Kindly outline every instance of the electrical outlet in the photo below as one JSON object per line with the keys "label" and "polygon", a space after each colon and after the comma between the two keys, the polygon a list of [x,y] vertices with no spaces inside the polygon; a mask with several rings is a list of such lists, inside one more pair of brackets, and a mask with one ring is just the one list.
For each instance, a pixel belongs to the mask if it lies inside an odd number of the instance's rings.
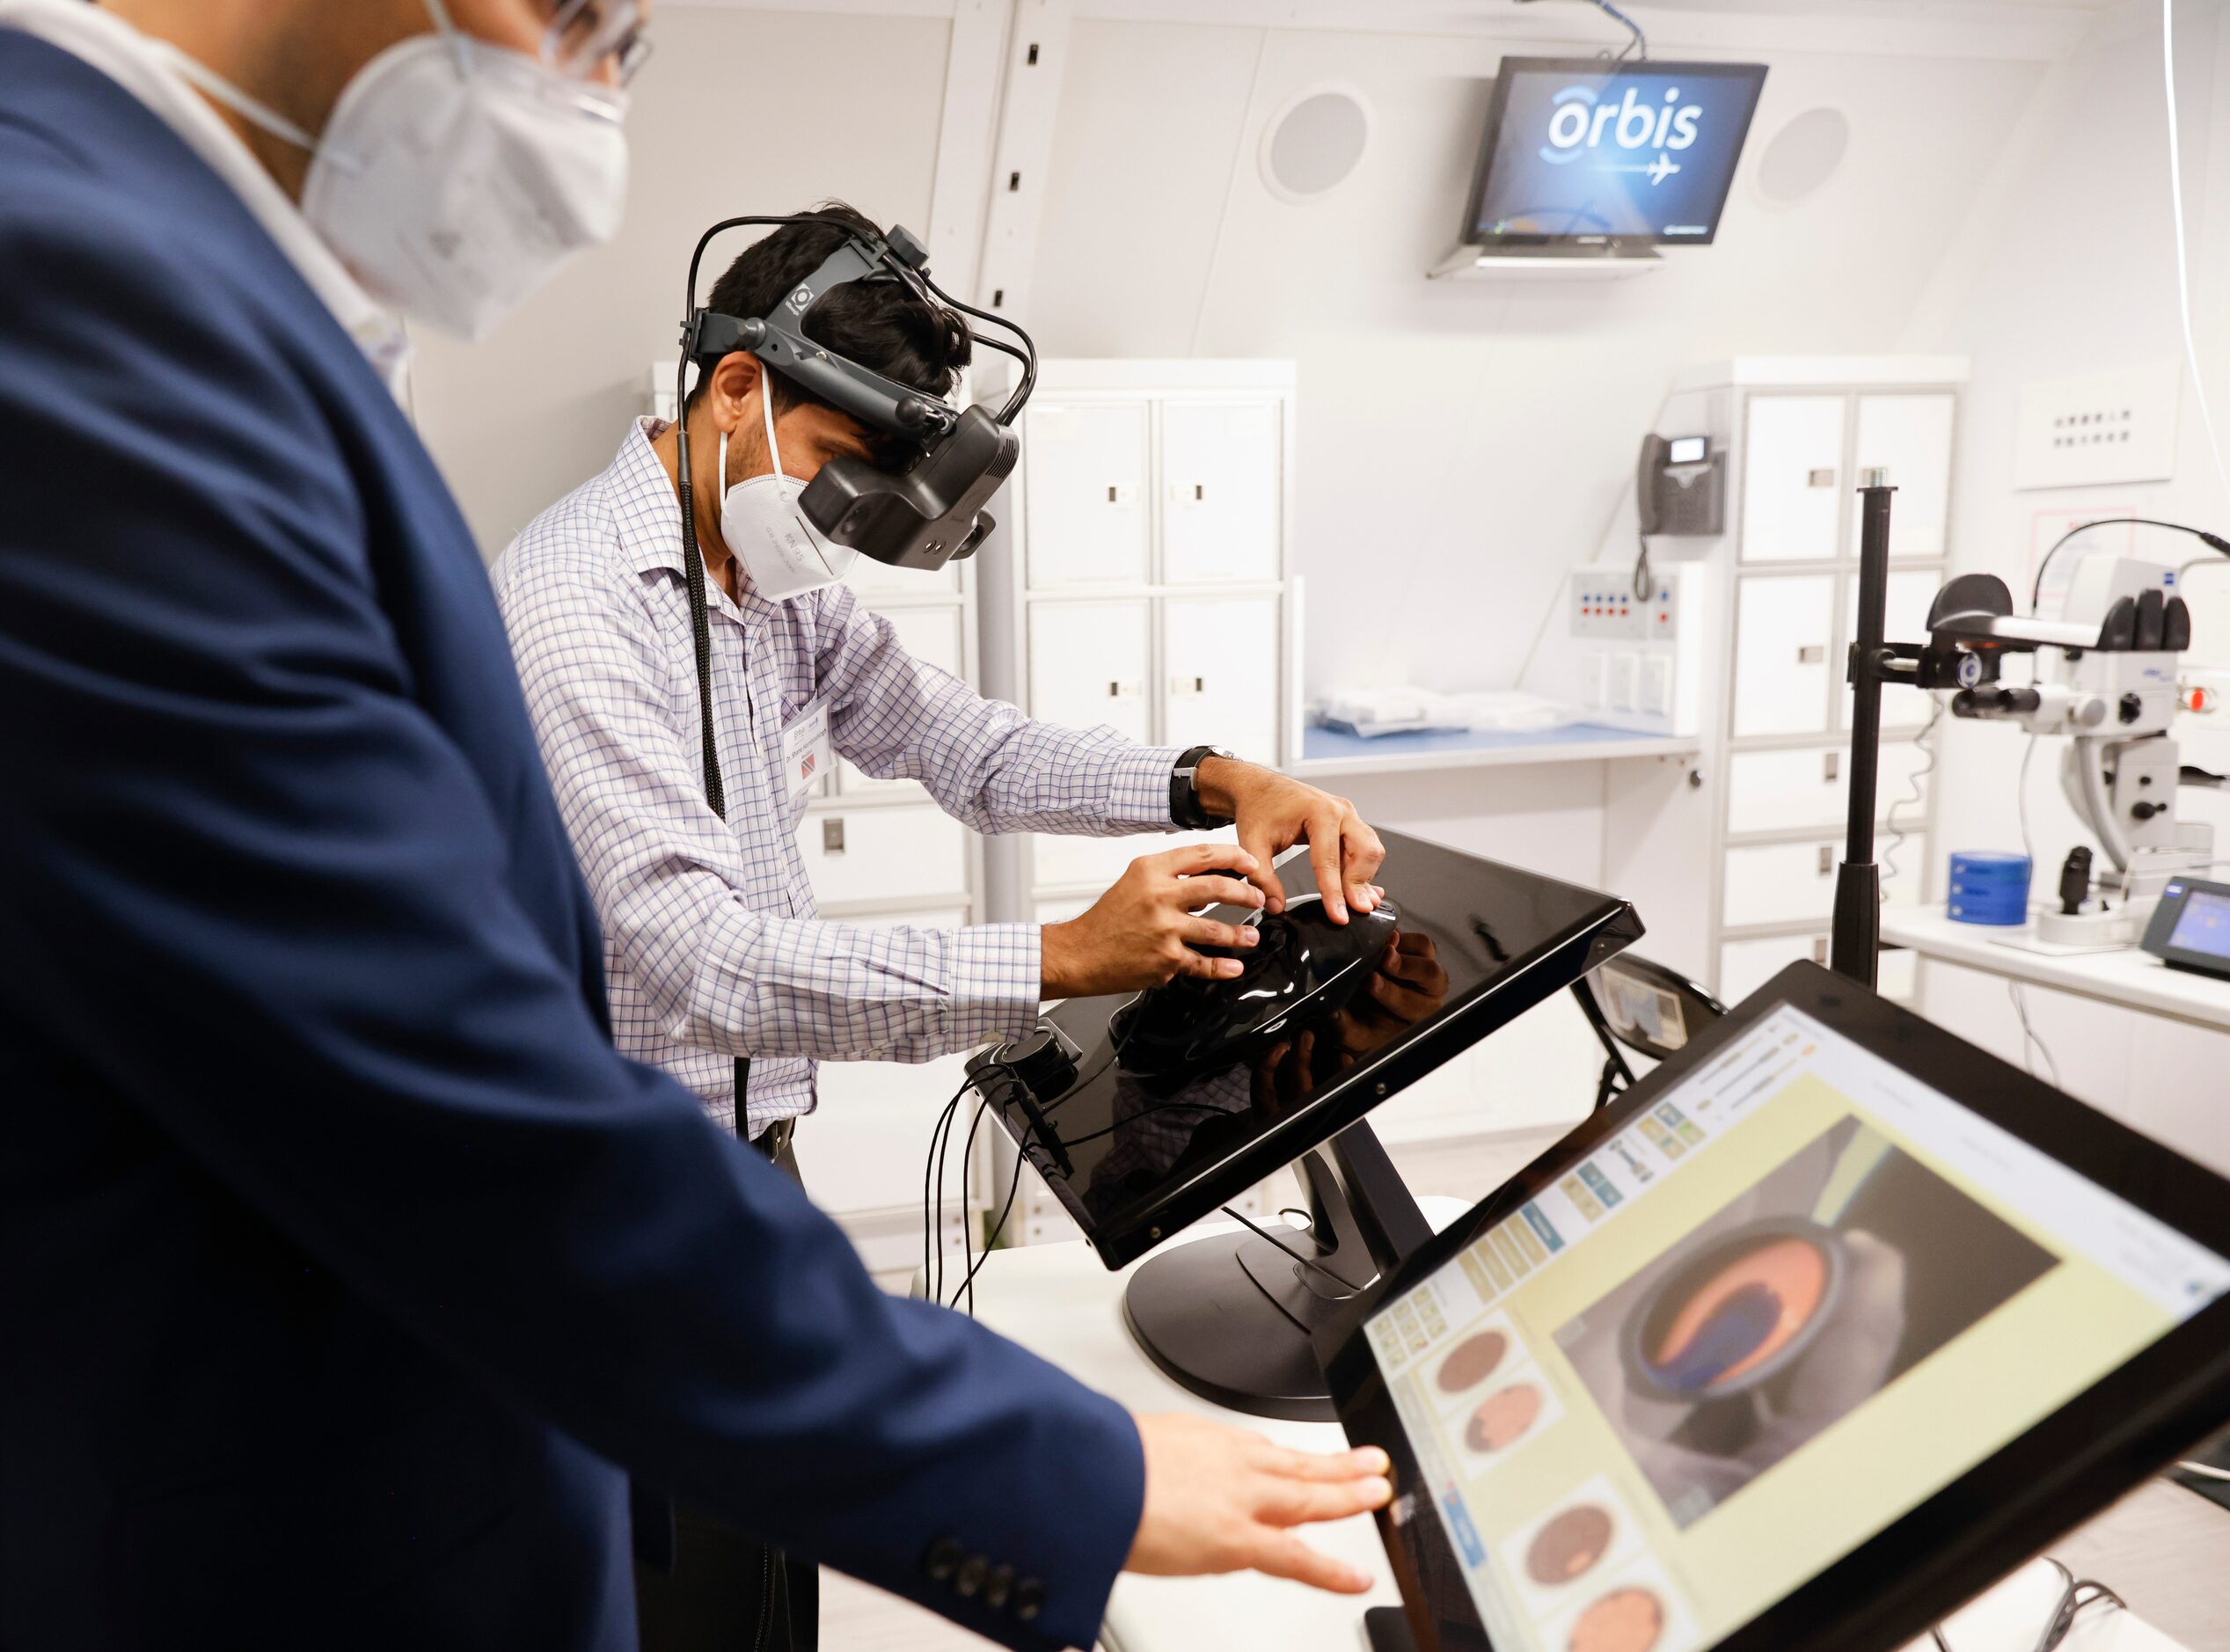
{"label": "electrical outlet", "polygon": [[2182,371],[2179,362],[2169,361],[2109,373],[2031,384],[2023,389],[2017,428],[2014,484],[2018,490],[2166,480],[2173,476]]}

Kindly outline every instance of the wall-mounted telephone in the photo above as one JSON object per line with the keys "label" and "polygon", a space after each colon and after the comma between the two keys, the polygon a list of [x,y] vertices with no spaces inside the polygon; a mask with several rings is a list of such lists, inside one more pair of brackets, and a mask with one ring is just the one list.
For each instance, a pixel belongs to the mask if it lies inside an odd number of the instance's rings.
{"label": "wall-mounted telephone", "polygon": [[1650,434],[1642,439],[1637,462],[1636,499],[1641,534],[1655,536],[1695,537],[1721,535],[1725,528],[1725,451],[1714,451],[1708,437],[1700,435],[1669,437]]}

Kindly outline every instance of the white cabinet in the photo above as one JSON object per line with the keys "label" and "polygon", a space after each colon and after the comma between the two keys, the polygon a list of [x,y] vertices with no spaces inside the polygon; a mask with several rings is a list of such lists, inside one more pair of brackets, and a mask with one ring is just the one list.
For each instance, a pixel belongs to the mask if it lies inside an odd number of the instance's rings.
{"label": "white cabinet", "polygon": [[1279,578],[1282,560],[1282,405],[1273,398],[1239,402],[1168,402],[1162,409],[1162,579],[1172,585],[1274,581]]}
{"label": "white cabinet", "polygon": [[[1290,654],[1294,398],[1290,362],[1191,361],[1046,362],[1022,425],[1020,554],[991,560],[983,572],[998,620],[985,626],[985,688],[1016,699],[1033,718],[1078,727],[1110,726],[1133,741],[1158,747],[1222,746],[1250,760],[1282,767],[1299,671]],[[1000,910],[1019,917],[1050,911],[1067,916],[1117,877],[1131,859],[1184,840],[1178,835],[1152,834],[1115,841],[1044,837],[991,850]],[[1147,508],[1133,510],[1128,489],[1136,477]]]}
{"label": "white cabinet", "polygon": [[1042,398],[1029,409],[1026,445],[1025,486],[1029,581],[1034,588],[1048,590],[1123,585],[1144,581],[1149,574],[1149,406],[1144,400],[1073,403]]}
{"label": "white cabinet", "polygon": [[1172,598],[1162,603],[1164,682],[1163,744],[1180,747],[1215,743],[1244,754],[1275,754],[1280,711],[1279,650],[1279,597],[1270,595],[1218,598]]}
{"label": "white cabinet", "polygon": [[1141,601],[1043,603],[1034,608],[1029,639],[1029,711],[1039,719],[1079,728],[1107,724],[1134,741],[1147,742],[1152,736],[1152,609]]}
{"label": "white cabinet", "polygon": [[1740,557],[1744,562],[1826,560],[1836,557],[1842,500],[1846,397],[1839,395],[1760,395],[1749,400],[1744,473]]}
{"label": "white cabinet", "polygon": [[[1806,960],[1825,968],[1832,956],[1830,935],[1823,932],[1779,935],[1728,942],[1720,947],[1718,998],[1732,1009],[1789,963]],[[1884,998],[1907,1003],[1914,998],[1918,983],[1918,954],[1899,948],[1880,954],[1877,960],[1877,989]]]}
{"label": "white cabinet", "polygon": [[1819,733],[1829,727],[1830,682],[1840,676],[1830,668],[1834,629],[1835,581],[1830,575],[1751,576],[1738,581],[1731,726],[1736,737]]}
{"label": "white cabinet", "polygon": [[800,832],[800,850],[818,903],[823,908],[918,906],[967,897],[969,885],[967,830],[933,804],[898,807],[834,808],[809,812]]}
{"label": "white cabinet", "polygon": [[[1839,745],[1736,752],[1729,757],[1726,822],[1729,836],[1840,829],[1847,820],[1851,754]],[[1927,764],[1928,752],[1908,741],[1884,745],[1879,760],[1876,820],[1888,824],[1894,809],[1899,821],[1926,822],[1927,785],[1921,775]],[[1921,790],[1918,802],[1912,799],[1916,783]]]}
{"label": "white cabinet", "polygon": [[[1839,862],[1846,844],[1839,838],[1734,846],[1725,852],[1721,922],[1728,929],[1824,921],[1832,917]],[[1896,867],[1883,866],[1883,892],[1889,903],[1905,903],[1920,876],[1919,852],[1901,854]],[[1881,846],[1877,845],[1876,862],[1881,865]]]}
{"label": "white cabinet", "polygon": [[[1886,583],[1883,635],[1888,641],[1918,641],[1926,640],[1926,619],[1944,578],[1941,569],[1892,570]],[[1885,685],[1882,692],[1882,726],[1885,731],[1910,731],[1924,726],[1929,717],[1930,698],[1923,690],[1898,685]],[[1853,574],[1846,587],[1835,655],[1843,659],[1856,626],[1858,578]],[[1837,696],[1837,727],[1849,727],[1851,698],[1846,691]]]}
{"label": "white cabinet", "polygon": [[[1925,393],[1861,395],[1858,397],[1854,478],[1871,469],[1886,469],[1890,484],[1897,489],[1892,506],[1890,552],[1894,559],[1937,560],[1945,556],[1956,398],[1947,391]],[[1859,543],[1859,501],[1854,491],[1849,493],[1851,552],[1854,555]]]}

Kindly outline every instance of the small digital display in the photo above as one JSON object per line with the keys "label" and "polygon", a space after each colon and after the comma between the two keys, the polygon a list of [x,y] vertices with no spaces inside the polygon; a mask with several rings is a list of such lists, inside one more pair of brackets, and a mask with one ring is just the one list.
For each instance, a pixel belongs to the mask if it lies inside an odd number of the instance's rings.
{"label": "small digital display", "polygon": [[2186,899],[2168,943],[2173,948],[2230,959],[2230,895],[2194,888]]}
{"label": "small digital display", "polygon": [[1639,244],[1707,243],[1713,239],[1766,71],[1764,65],[1653,62],[1612,64],[1595,59],[1503,59],[1466,224],[1466,242],[1628,242]]}
{"label": "small digital display", "polygon": [[1701,436],[1671,438],[1667,447],[1667,463],[1671,465],[1687,465],[1705,463],[1708,456],[1708,439]]}

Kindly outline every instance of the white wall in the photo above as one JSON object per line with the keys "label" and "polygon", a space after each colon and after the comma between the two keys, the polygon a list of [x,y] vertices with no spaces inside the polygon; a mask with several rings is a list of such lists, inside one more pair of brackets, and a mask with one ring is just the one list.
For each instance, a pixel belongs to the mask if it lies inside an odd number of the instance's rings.
{"label": "white wall", "polygon": [[[420,428],[465,509],[484,554],[492,558],[541,509],[609,464],[630,417],[643,411],[648,365],[676,356],[686,260],[701,230],[724,216],[802,210],[827,197],[844,198],[879,222],[900,221],[925,233],[950,30],[946,19],[661,6],[654,55],[639,78],[629,128],[634,157],[628,220],[616,242],[580,259],[480,346],[422,338],[413,374]],[[712,247],[704,270],[706,285],[749,240],[742,232]],[[842,86],[843,118],[830,116],[832,89]]]}
{"label": "white wall", "polygon": [[[1564,566],[1595,549],[1630,477],[1634,448],[1679,366],[1725,354],[1885,350],[1897,340],[1988,164],[1995,135],[2016,120],[2044,70],[2034,63],[1773,51],[1750,151],[1715,247],[1672,252],[1662,273],[1610,285],[1511,288],[1422,279],[1454,243],[1495,64],[1505,52],[1593,51],[1601,35],[1581,8],[1569,8],[1569,43],[1099,21],[1078,23],[1067,71],[1028,318],[1049,352],[1064,355],[1290,355],[1298,360],[1302,400],[1298,561],[1311,584],[1305,674],[1310,686],[1402,679],[1454,688],[1511,682]],[[1377,113],[1374,144],[1357,173],[1320,201],[1290,206],[1269,194],[1255,166],[1262,129],[1297,92],[1326,80],[1360,86]],[[1785,212],[1767,207],[1749,184],[1761,143],[1795,113],[1824,102],[1848,112],[1854,135],[1842,172],[1815,197]]]}
{"label": "white wall", "polygon": [[[2230,505],[2211,459],[2187,373],[2175,479],[2157,485],[2018,492],[2013,488],[2014,417],[2024,384],[2180,357],[2158,6],[2139,4],[2108,18],[2060,74],[1967,244],[1950,249],[1943,293],[1918,317],[1908,346],[1968,354],[1974,375],[1963,410],[1953,537],[1955,570],[1997,572],[2026,599],[2036,557],[2051,541],[2036,513],[2141,514],[2224,530]],[[2032,991],[2029,1013],[2070,1089],[2230,1171],[2229,1038]],[[2178,85],[2195,310],[2203,361],[2220,416],[2230,415],[2230,62],[2223,50],[2224,8],[2187,1],[2178,8]],[[2020,848],[2014,795],[2027,741],[2006,727],[1951,722],[1945,730],[1939,793],[1941,848]],[[1925,1006],[1934,1018],[2017,1060],[2022,1038],[2004,986],[1993,979],[1931,966]],[[2057,790],[2058,742],[2040,742],[2028,790],[2038,875],[2050,880],[2081,831]],[[2196,574],[2194,661],[2230,667],[2230,565]],[[2185,761],[2230,769],[2230,717],[2184,720]],[[2203,551],[2187,537],[2124,531],[2107,545],[2179,562]],[[2179,808],[2215,822],[2221,852],[2230,856],[2230,799],[2184,790]]]}

